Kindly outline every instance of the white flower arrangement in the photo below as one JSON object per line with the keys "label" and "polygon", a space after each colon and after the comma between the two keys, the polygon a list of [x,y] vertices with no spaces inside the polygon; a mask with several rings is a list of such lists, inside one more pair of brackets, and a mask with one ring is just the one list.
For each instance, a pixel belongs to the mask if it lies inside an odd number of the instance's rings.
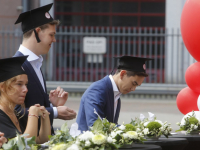
{"label": "white flower arrangement", "polygon": [[200,130],[200,120],[197,116],[199,112],[193,111],[187,114],[182,118],[181,122],[177,122],[176,124],[181,128],[178,130],[176,130],[176,132],[181,131],[186,131],[186,135],[188,133],[196,132],[199,132]]}
{"label": "white flower arrangement", "polygon": [[142,138],[144,137],[143,134],[137,132],[139,131],[136,131],[136,127],[135,127],[131,124],[122,124],[122,125],[114,129],[110,134],[110,135],[113,139],[113,142],[121,147],[124,145],[135,143],[141,143],[146,139]]}
{"label": "white flower arrangement", "polygon": [[164,123],[160,120],[157,120],[155,115],[149,112],[149,117],[147,118],[142,114],[141,113],[140,118],[141,119],[137,118],[133,121],[132,119],[132,124],[133,124],[137,127],[137,131],[149,138],[154,137],[158,138],[162,135],[166,136],[164,137],[169,137],[167,136],[171,135],[172,128],[171,128],[169,123],[165,122]]}
{"label": "white flower arrangement", "polygon": [[112,129],[115,125],[112,124],[114,123],[109,123],[106,119],[102,119],[102,121],[99,117],[94,123],[92,128],[91,126],[91,131],[84,131],[83,133],[76,137],[75,142],[78,146],[80,149],[80,147],[83,149],[94,149],[92,150],[99,149],[117,149],[118,147],[119,146],[115,144],[112,137],[109,133],[111,133]]}
{"label": "white flower arrangement", "polygon": [[101,119],[97,112],[95,110],[95,114],[97,114],[98,118],[90,129],[90,131],[83,131],[82,135],[78,130],[78,126],[77,125],[73,125],[73,129],[70,129],[70,133],[69,131],[66,124],[64,124],[62,130],[58,130],[54,136],[50,138],[49,146],[49,150],[59,150],[57,149],[64,150],[87,150],[108,149],[117,149],[125,145],[129,144],[129,145],[133,143],[133,142],[137,142],[141,143],[145,140],[143,134],[139,133],[136,129],[132,124],[123,124],[119,126],[115,125],[114,123],[110,123],[106,118]]}

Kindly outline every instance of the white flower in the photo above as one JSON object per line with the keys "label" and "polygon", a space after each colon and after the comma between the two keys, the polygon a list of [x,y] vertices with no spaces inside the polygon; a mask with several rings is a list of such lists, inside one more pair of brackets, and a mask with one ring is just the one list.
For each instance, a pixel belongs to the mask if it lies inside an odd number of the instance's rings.
{"label": "white flower", "polygon": [[149,129],[147,128],[146,127],[143,131],[145,135],[149,134]]}
{"label": "white flower", "polygon": [[81,134],[81,132],[82,131],[78,130],[78,124],[77,123],[73,123],[71,126],[70,131],[70,135],[73,137],[75,137]]}
{"label": "white flower", "polygon": [[192,127],[190,128],[194,128],[194,124],[189,125]]}
{"label": "white flower", "polygon": [[138,129],[137,127],[136,132],[140,132],[141,131],[139,127]]}
{"label": "white flower", "polygon": [[149,121],[148,121],[144,123],[145,128],[148,124],[149,122]]}
{"label": "white flower", "polygon": [[185,123],[185,119],[182,119],[180,125],[180,126],[184,126],[186,122]]}
{"label": "white flower", "polygon": [[18,137],[19,136],[15,137],[16,143],[18,141]]}
{"label": "white flower", "polygon": [[198,127],[197,125],[194,125],[194,126],[195,131]]}
{"label": "white flower", "polygon": [[80,141],[77,139],[75,143],[76,145],[80,145]]}
{"label": "white flower", "polygon": [[123,136],[125,140],[126,138],[127,140],[128,136],[125,132],[122,136]]}
{"label": "white flower", "polygon": [[117,142],[116,141],[116,139],[113,139],[113,143]]}
{"label": "white flower", "polygon": [[167,135],[169,134],[169,133],[166,129],[164,133]]}
{"label": "white flower", "polygon": [[161,124],[162,126],[163,124],[163,122],[159,120],[154,120],[157,122]]}
{"label": "white flower", "polygon": [[153,113],[149,112],[148,111],[149,117],[148,119],[151,121],[153,121],[155,117],[155,115]]}
{"label": "white flower", "polygon": [[141,133],[138,133],[138,137],[143,137],[145,136]]}
{"label": "white flower", "polygon": [[137,132],[133,131],[128,131],[127,134],[130,139],[137,139],[138,137],[138,136]]}
{"label": "white flower", "polygon": [[68,150],[79,150],[79,148],[76,144],[72,144],[69,148],[66,149]]}
{"label": "white flower", "polygon": [[112,137],[108,137],[107,140],[108,143],[112,143],[113,141]]}
{"label": "white flower", "polygon": [[119,129],[124,130],[125,130],[125,126],[123,125],[122,124],[119,128]]}
{"label": "white flower", "polygon": [[164,131],[165,129],[165,127],[163,126],[159,128],[161,129],[159,130]]}
{"label": "white flower", "polygon": [[140,119],[142,122],[145,118],[146,117],[142,114],[140,114]]}
{"label": "white flower", "polygon": [[96,134],[98,135],[94,135],[92,138],[92,140],[94,144],[98,144],[98,145],[102,144],[106,142],[106,137],[102,134]]}
{"label": "white flower", "polygon": [[115,132],[117,133],[115,134],[120,134],[124,131],[119,130]]}
{"label": "white flower", "polygon": [[85,143],[85,146],[90,146],[91,144],[91,142],[87,140]]}
{"label": "white flower", "polygon": [[62,143],[64,144],[59,144],[54,146],[52,149],[53,150],[59,150],[64,148],[68,145],[66,144]]}
{"label": "white flower", "polygon": [[85,132],[78,137],[80,140],[81,141],[86,141],[92,139],[92,138],[94,135],[91,131],[87,131]]}
{"label": "white flower", "polygon": [[111,137],[114,138],[116,138],[114,137],[118,134],[116,132],[112,131],[111,133]]}

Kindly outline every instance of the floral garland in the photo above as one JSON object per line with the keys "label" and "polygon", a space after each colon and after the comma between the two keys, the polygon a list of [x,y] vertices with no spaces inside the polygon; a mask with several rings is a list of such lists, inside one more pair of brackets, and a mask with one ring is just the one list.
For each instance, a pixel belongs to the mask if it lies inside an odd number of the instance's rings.
{"label": "floral garland", "polygon": [[156,119],[155,115],[149,112],[149,118],[145,118],[145,116],[141,114],[140,117],[133,120],[130,124],[126,124],[118,125],[111,123],[105,118],[101,118],[96,111],[94,111],[98,116],[98,118],[90,129],[89,131],[84,131],[82,134],[78,129],[78,124],[76,123],[72,124],[71,129],[68,129],[67,123],[63,124],[60,130],[56,131],[54,136],[49,136],[49,141],[43,145],[39,145],[35,144],[35,137],[29,138],[27,139],[17,133],[17,137],[8,141],[8,143],[3,145],[3,149],[22,150],[36,150],[42,146],[47,146],[49,150],[95,150],[99,149],[101,150],[106,149],[110,150],[117,149],[126,145],[130,145],[133,143],[143,143],[146,139],[144,138],[145,136],[150,137],[164,135],[167,137],[169,136],[172,129],[169,124]]}

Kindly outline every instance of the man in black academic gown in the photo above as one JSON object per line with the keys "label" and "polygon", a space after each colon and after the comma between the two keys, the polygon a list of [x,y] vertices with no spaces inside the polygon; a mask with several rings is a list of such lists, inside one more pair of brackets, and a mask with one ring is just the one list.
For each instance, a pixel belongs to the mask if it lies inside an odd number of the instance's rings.
{"label": "man in black academic gown", "polygon": [[[55,36],[56,32],[56,27],[59,23],[59,21],[52,18],[48,11],[50,10],[53,4],[48,4],[48,5],[34,9],[24,13],[20,14],[15,24],[21,23],[23,34],[23,41],[19,48],[14,57],[20,56],[27,55],[29,56],[23,65],[23,67],[26,72],[28,76],[28,92],[26,96],[25,103],[26,111],[31,105],[39,104],[46,107],[46,109],[50,112],[50,116],[51,126],[53,123],[53,119],[58,118],[58,119],[69,120],[76,118],[76,112],[64,105],[68,97],[68,93],[63,90],[63,89],[59,87],[55,90],[50,91],[49,96],[47,93],[46,83],[41,70],[42,63],[43,59],[41,55],[47,54],[53,42],[56,42]],[[27,117],[27,110],[24,118],[19,119],[26,128]],[[20,110],[20,106],[15,109]],[[53,129],[52,132],[53,134]]]}

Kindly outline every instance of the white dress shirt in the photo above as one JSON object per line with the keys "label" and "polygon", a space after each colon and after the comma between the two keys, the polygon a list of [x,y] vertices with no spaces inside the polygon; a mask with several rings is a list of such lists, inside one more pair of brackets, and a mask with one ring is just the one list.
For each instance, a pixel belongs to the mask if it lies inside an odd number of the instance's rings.
{"label": "white dress shirt", "polygon": [[113,122],[115,117],[118,101],[118,99],[119,99],[121,94],[118,89],[116,83],[115,83],[113,78],[112,75],[109,75],[109,77],[111,81],[113,89],[114,97],[114,113]]}
{"label": "white dress shirt", "polygon": [[[43,89],[45,93],[45,89],[43,77],[40,69],[42,65],[43,59],[44,58],[40,55],[38,56],[35,54],[33,52],[22,45],[21,44],[18,51],[22,53],[24,55],[29,55],[27,59],[29,61],[33,68],[35,72],[36,73],[39,80],[43,88]],[[51,107],[53,107],[54,113],[54,118],[57,118],[58,114],[57,109],[58,108],[54,107],[53,106],[51,103]]]}

